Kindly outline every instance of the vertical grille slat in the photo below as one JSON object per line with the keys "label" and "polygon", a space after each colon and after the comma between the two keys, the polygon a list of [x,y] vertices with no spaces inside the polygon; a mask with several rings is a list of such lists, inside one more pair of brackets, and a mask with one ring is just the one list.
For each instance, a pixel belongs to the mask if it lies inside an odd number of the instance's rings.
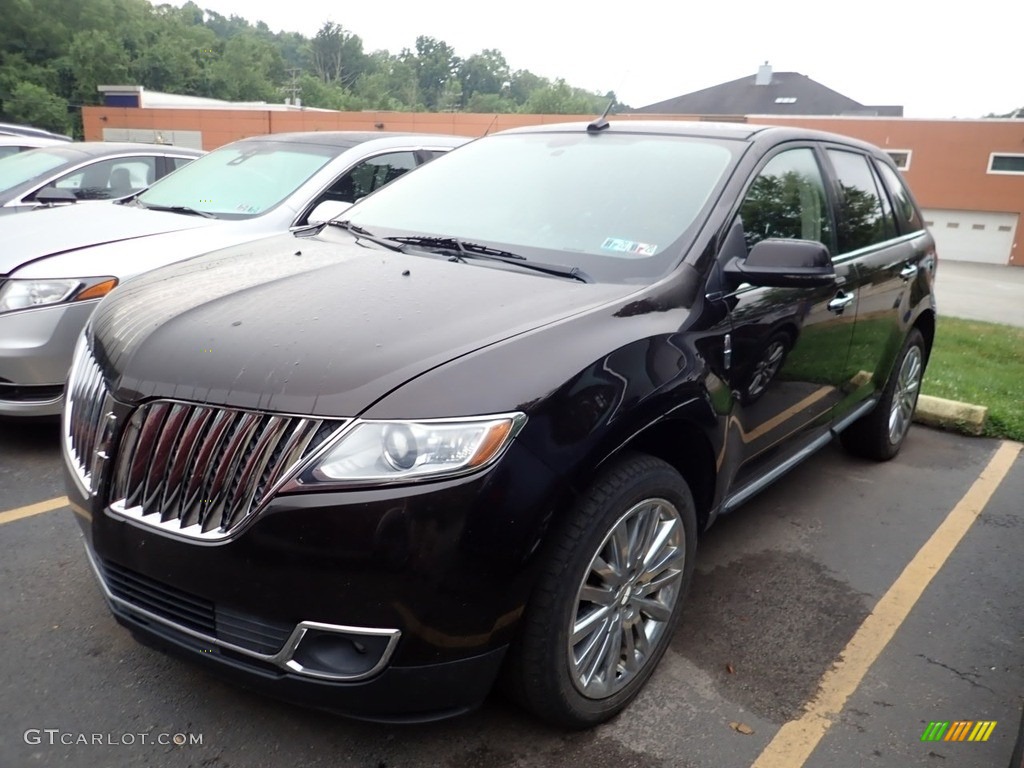
{"label": "vertical grille slat", "polygon": [[115,493],[110,507],[113,512],[167,532],[202,540],[216,540],[228,536],[255,513],[268,493],[301,460],[326,441],[345,421],[328,421],[161,400],[138,407],[128,421],[116,459],[112,487]]}
{"label": "vertical grille slat", "polygon": [[66,450],[77,478],[92,494],[96,491],[98,480],[92,473],[95,455],[98,448],[97,442],[101,435],[101,424],[104,414],[104,406],[107,400],[107,393],[101,369],[84,341],[79,341],[69,375],[66,409],[62,431]]}

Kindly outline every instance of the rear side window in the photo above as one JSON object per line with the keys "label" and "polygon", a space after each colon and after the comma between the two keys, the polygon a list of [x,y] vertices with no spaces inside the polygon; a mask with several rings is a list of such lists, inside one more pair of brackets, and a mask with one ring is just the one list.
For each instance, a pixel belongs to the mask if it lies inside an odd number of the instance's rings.
{"label": "rear side window", "polygon": [[878,163],[877,166],[884,183],[891,196],[897,219],[903,232],[915,232],[923,229],[923,223],[906,187],[899,175],[886,164]]}
{"label": "rear side window", "polygon": [[837,236],[839,253],[846,253],[884,242],[894,237],[896,232],[895,221],[888,200],[881,197],[867,157],[858,153],[829,149],[828,154],[837,175],[841,194],[837,225]]}

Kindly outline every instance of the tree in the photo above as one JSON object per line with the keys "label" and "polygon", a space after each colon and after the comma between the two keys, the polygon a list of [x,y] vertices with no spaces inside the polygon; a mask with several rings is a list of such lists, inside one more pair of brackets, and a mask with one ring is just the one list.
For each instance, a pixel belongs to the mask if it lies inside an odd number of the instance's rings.
{"label": "tree", "polygon": [[361,39],[357,36],[345,31],[341,25],[331,22],[325,22],[313,40],[311,48],[313,66],[316,73],[324,82],[350,86],[365,68],[364,56]]}
{"label": "tree", "polygon": [[471,56],[462,62],[459,71],[459,79],[461,83],[464,103],[468,103],[476,93],[503,97],[508,95],[511,76],[508,65],[503,55],[498,50],[486,49],[480,53]]}
{"label": "tree", "polygon": [[444,42],[424,35],[416,38],[416,54],[404,51],[404,58],[413,64],[416,72],[420,96],[429,110],[437,110],[443,99],[443,93],[450,92],[452,87],[448,85],[450,80],[457,79],[458,71],[461,63],[459,58],[455,56],[453,49]]}
{"label": "tree", "polygon": [[65,100],[51,93],[44,88],[29,82],[23,82],[14,87],[11,97],[4,100],[4,112],[14,121],[57,132],[66,132],[70,124]]}

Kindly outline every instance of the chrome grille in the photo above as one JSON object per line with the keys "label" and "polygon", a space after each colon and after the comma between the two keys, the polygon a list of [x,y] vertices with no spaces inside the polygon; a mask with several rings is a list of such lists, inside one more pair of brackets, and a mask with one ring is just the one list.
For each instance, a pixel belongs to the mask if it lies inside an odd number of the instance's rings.
{"label": "chrome grille", "polygon": [[99,459],[107,458],[105,454],[111,431],[105,428],[104,422],[108,422],[109,399],[104,382],[102,372],[83,337],[79,342],[69,375],[63,427],[65,449],[70,464],[78,479],[89,493],[95,493],[98,482]]}
{"label": "chrome grille", "polygon": [[111,511],[173,534],[204,540],[225,539],[258,509],[266,494],[300,461],[312,453],[344,422],[278,415],[163,400],[137,407],[124,429],[114,469]]}

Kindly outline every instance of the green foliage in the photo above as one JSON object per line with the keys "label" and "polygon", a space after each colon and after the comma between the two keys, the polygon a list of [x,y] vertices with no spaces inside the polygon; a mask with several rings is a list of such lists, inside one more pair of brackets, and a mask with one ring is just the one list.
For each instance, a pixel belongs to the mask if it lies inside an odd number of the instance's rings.
{"label": "green foliage", "polygon": [[924,394],[986,406],[989,410],[985,435],[1024,441],[1024,329],[1003,325],[940,316],[937,323],[935,343],[922,387]]}
{"label": "green foliage", "polygon": [[446,42],[425,36],[417,38],[414,50],[364,52],[362,38],[339,24],[326,21],[312,39],[295,32],[274,33],[262,22],[251,22],[239,16],[226,17],[191,1],[181,6],[150,3],[145,0],[0,0],[0,119],[66,130],[81,123],[77,107],[100,103],[99,84],[142,84],[146,89],[232,100],[282,102],[295,81],[304,106],[346,110],[455,111],[597,114],[603,111],[611,94],[603,96],[521,70],[512,71],[500,50],[487,49],[463,59]]}
{"label": "green foliage", "polygon": [[5,100],[5,111],[13,121],[32,125],[42,128],[63,133],[68,130],[69,123],[65,101],[51,94],[44,88],[29,82],[23,82],[14,87],[11,97]]}

